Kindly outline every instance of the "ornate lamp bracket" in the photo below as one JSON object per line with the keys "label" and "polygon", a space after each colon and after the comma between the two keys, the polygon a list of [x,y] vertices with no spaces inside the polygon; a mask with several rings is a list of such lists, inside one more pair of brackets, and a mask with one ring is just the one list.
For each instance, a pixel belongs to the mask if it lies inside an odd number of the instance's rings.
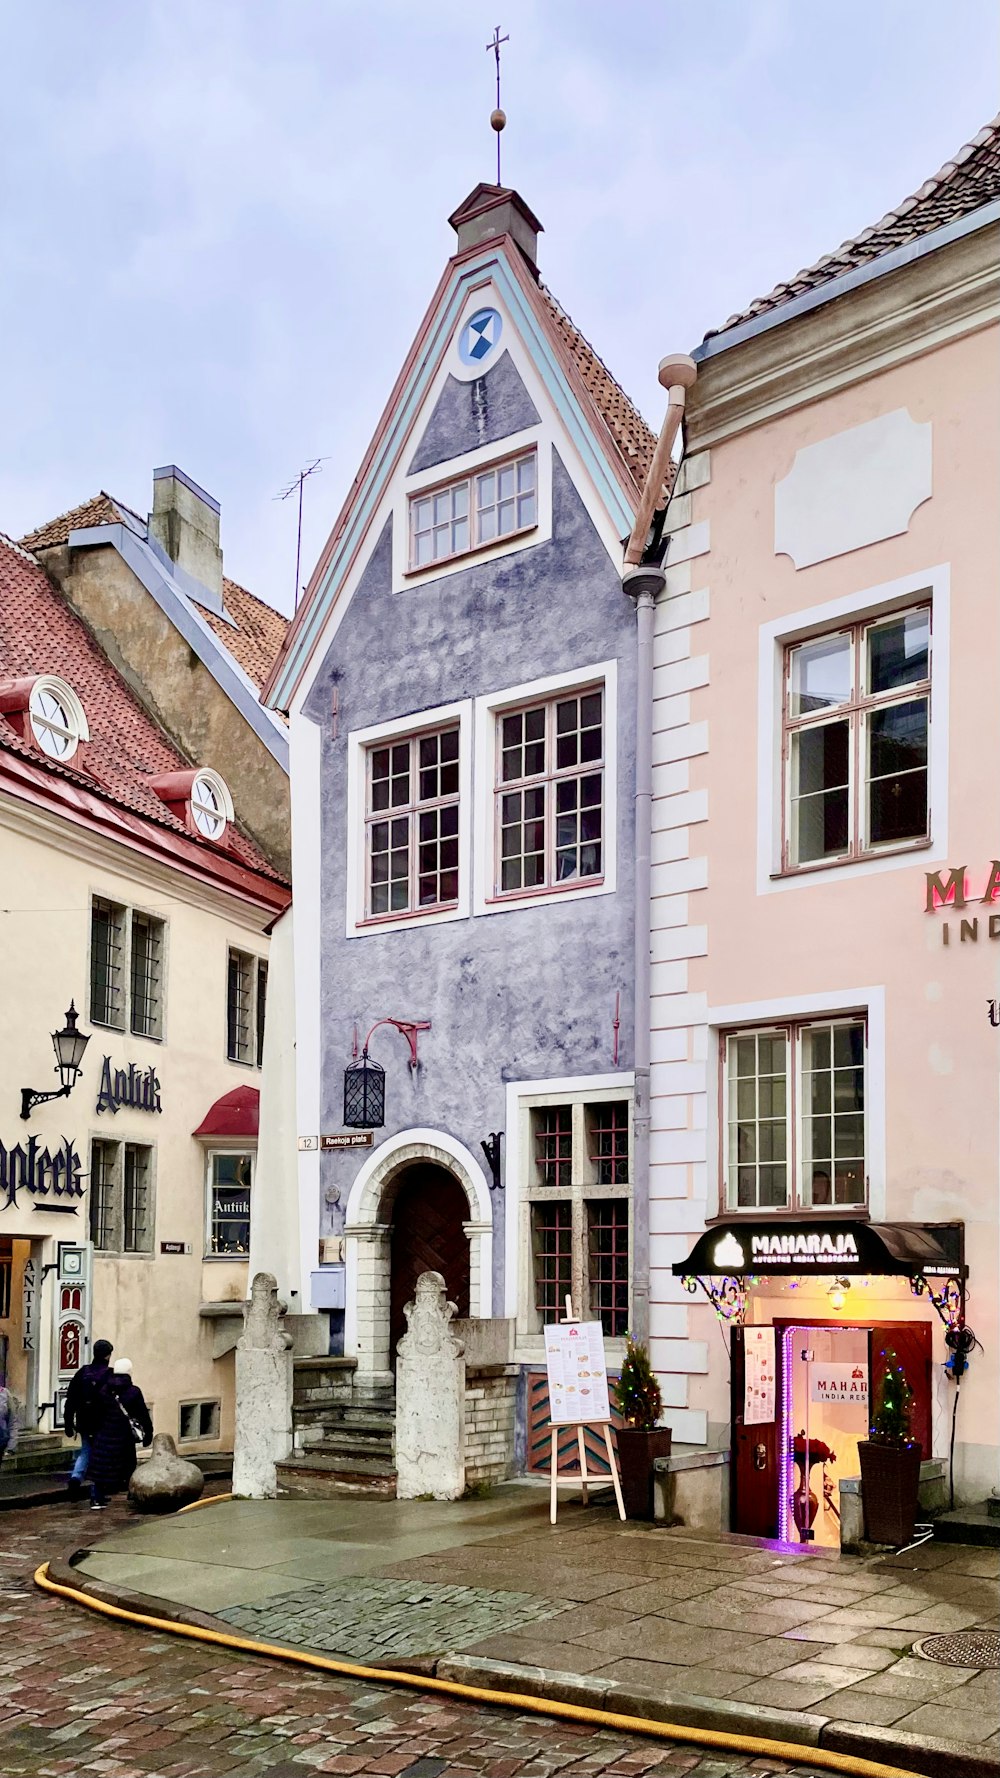
{"label": "ornate lamp bracket", "polygon": [[693,1295],[700,1288],[711,1302],[720,1321],[741,1326],[745,1323],[747,1284],[752,1281],[742,1277],[726,1276],[719,1278],[688,1275],[682,1278],[683,1287]]}
{"label": "ornate lamp bracket", "polygon": [[912,1293],[918,1297],[926,1295],[941,1320],[951,1332],[965,1325],[965,1295],[963,1283],[954,1278],[947,1278],[939,1281],[939,1287],[935,1289],[935,1284],[922,1273],[911,1275],[910,1284]]}

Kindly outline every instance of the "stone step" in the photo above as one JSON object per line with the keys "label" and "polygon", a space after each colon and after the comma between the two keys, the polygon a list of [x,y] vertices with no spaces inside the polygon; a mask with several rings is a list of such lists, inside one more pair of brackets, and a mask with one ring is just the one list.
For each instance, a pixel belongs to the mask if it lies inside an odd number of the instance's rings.
{"label": "stone step", "polygon": [[307,1423],[311,1420],[321,1420],[324,1427],[332,1431],[354,1433],[360,1436],[366,1435],[392,1437],[395,1423],[395,1414],[390,1412],[383,1413],[361,1408],[343,1408],[335,1406],[327,1409],[320,1415],[301,1410],[295,1416],[297,1420]]}
{"label": "stone step", "polygon": [[16,1449],[5,1454],[3,1468],[6,1473],[17,1474],[45,1474],[67,1470],[72,1466],[79,1448],[76,1444],[67,1444],[60,1433],[52,1434],[28,1431],[21,1434]]}
{"label": "stone step", "polygon": [[276,1465],[278,1489],[281,1494],[302,1498],[324,1498],[342,1494],[376,1494],[386,1497],[395,1497],[396,1474],[392,1463],[371,1458],[346,1461],[342,1458],[315,1454],[310,1451],[284,1460]]}
{"label": "stone step", "polygon": [[391,1427],[383,1434],[359,1435],[352,1427],[339,1431],[327,1428],[320,1439],[310,1442],[305,1448],[308,1453],[340,1458],[347,1462],[356,1458],[384,1460],[393,1460],[393,1438]]}
{"label": "stone step", "polygon": [[934,1536],[936,1540],[987,1547],[1000,1547],[1000,1519],[990,1512],[988,1501],[979,1504],[966,1506],[938,1515],[934,1522]]}

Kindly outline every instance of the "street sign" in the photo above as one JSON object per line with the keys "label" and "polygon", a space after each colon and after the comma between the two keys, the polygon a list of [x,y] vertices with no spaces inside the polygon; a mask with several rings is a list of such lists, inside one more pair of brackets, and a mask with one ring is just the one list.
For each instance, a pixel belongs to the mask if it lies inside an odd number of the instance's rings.
{"label": "street sign", "polygon": [[370,1148],[374,1143],[374,1130],[351,1130],[321,1135],[320,1144],[323,1150],[340,1150]]}

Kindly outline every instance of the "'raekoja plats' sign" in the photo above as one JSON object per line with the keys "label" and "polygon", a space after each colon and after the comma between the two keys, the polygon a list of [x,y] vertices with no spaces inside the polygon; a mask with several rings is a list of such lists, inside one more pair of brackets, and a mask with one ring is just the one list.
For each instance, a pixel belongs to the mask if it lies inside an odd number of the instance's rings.
{"label": "'raekoja plats' sign", "polygon": [[[1000,861],[993,859],[981,893],[971,887],[967,867],[963,865],[944,871],[925,872],[926,886],[925,912],[961,911],[967,907],[991,907],[1000,900]],[[978,942],[980,935],[993,939],[1000,939],[1000,911],[984,915],[970,912],[959,921],[959,938],[961,943]],[[942,945],[951,944],[952,923],[947,917],[942,923]]]}

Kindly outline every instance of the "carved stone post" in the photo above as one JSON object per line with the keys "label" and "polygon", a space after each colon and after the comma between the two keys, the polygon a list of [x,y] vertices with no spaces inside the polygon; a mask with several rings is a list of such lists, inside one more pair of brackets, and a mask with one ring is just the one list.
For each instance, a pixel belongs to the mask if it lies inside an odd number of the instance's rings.
{"label": "carved stone post", "polygon": [[271,1498],[277,1493],[276,1462],[289,1455],[292,1439],[293,1362],[290,1337],[281,1329],[275,1276],[262,1272],[254,1276],[250,1299],[245,1309],[244,1331],[236,1346],[236,1406],[233,1481],[233,1495],[239,1498]]}
{"label": "carved stone post", "polygon": [[397,1498],[410,1499],[428,1494],[437,1499],[457,1499],[465,1490],[465,1350],[450,1326],[457,1307],[446,1299],[445,1279],[436,1272],[425,1272],[417,1279],[415,1300],[405,1307],[407,1330],[397,1349],[396,1424]]}

